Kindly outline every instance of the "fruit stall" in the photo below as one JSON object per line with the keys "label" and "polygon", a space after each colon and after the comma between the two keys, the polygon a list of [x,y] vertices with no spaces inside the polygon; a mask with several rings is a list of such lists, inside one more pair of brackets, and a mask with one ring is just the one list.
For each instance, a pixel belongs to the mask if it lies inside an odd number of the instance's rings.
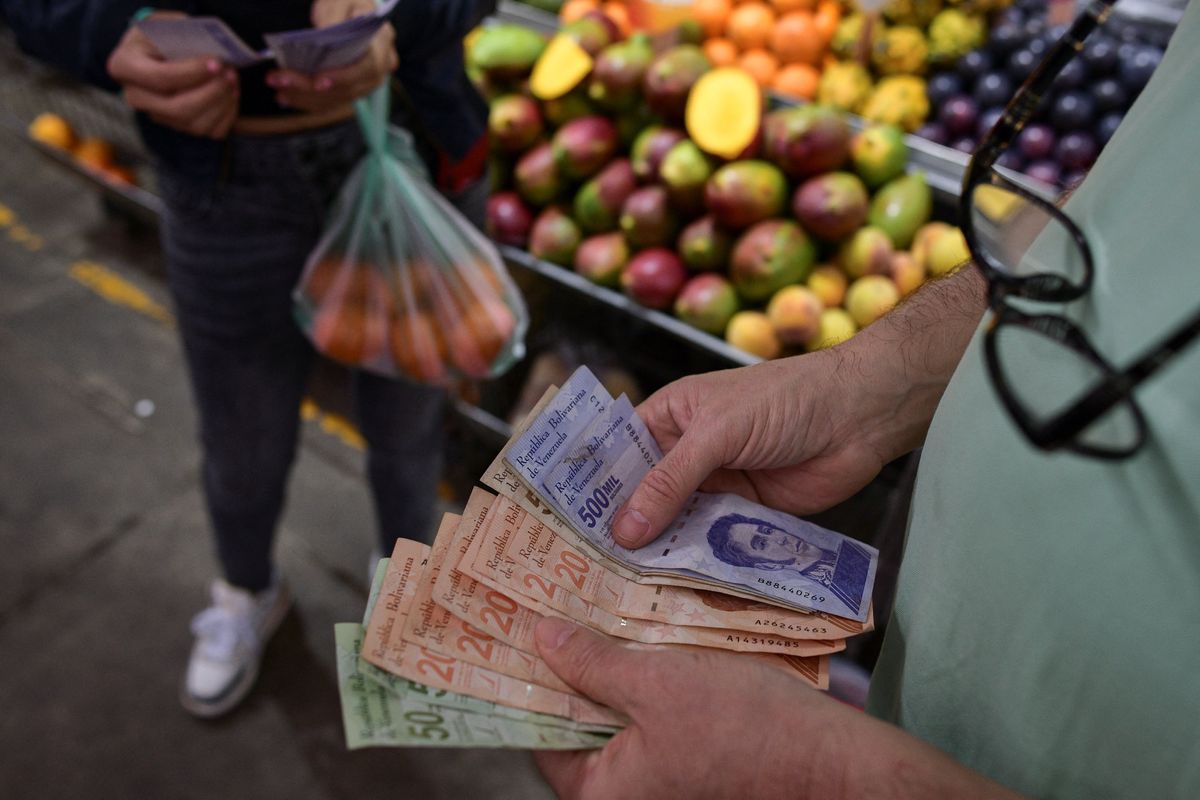
{"label": "fruit stall", "polygon": [[[696,0],[680,18],[648,16],[649,3],[576,0],[530,4],[505,0],[497,13],[464,42],[468,72],[489,101],[492,189],[485,222],[530,307],[529,356],[500,381],[459,386],[455,405],[460,425],[488,457],[509,434],[509,422],[531,403],[531,386],[558,381],[583,362],[635,399],[680,376],[830,347],[849,338],[929,280],[953,271],[968,257],[965,240],[954,224],[958,191],[968,157],[1015,88],[1062,29],[1046,18],[1047,2],[892,0],[871,16],[840,0]],[[1081,178],[1157,64],[1175,20],[1162,4],[1130,4],[1127,12],[1089,44],[1002,164],[1017,182],[1050,196]],[[46,114],[22,123],[39,152],[86,177],[117,211],[152,221],[160,211],[149,171],[138,167],[136,148],[99,146],[89,128]],[[871,540],[885,519],[902,529],[910,464],[895,465],[868,489],[871,521],[825,523]],[[110,97],[110,117],[124,114]]]}

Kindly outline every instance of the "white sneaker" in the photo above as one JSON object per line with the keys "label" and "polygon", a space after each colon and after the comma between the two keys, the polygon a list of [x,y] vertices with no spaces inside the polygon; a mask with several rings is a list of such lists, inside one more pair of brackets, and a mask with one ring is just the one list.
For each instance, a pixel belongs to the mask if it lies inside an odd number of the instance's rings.
{"label": "white sneaker", "polygon": [[271,586],[257,593],[236,588],[218,578],[211,586],[212,605],[192,618],[191,629],[196,638],[190,657],[181,697],[182,706],[194,715],[207,718],[222,715],[233,709],[249,692],[257,676],[262,653],[266,643],[286,615],[291,603],[290,593],[282,579],[276,577]]}

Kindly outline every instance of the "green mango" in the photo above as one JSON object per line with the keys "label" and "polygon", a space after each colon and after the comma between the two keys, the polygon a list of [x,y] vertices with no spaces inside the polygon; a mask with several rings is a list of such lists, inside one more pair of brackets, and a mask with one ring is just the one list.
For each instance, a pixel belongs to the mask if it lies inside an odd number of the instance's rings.
{"label": "green mango", "polygon": [[897,249],[906,249],[911,245],[917,230],[929,220],[932,212],[932,193],[923,173],[915,172],[895,179],[887,183],[876,193],[869,208],[867,223],[884,231]]}
{"label": "green mango", "polygon": [[903,131],[892,125],[886,124],[870,125],[852,138],[850,145],[851,158],[856,172],[869,187],[876,188],[904,174],[908,158],[908,150]]}
{"label": "green mango", "polygon": [[540,34],[518,25],[500,24],[484,28],[479,34],[470,51],[471,67],[494,80],[518,80],[528,75],[547,44],[546,39]]}

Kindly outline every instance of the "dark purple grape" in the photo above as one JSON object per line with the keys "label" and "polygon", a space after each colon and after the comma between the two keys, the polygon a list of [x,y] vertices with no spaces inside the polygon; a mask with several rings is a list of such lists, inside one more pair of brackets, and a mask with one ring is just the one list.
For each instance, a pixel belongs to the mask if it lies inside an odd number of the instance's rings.
{"label": "dark purple grape", "polygon": [[1024,47],[1040,59],[1049,51],[1050,44],[1043,35],[1029,40]]}
{"label": "dark purple grape", "polygon": [[994,19],[994,24],[998,27],[1012,27],[1020,29],[1023,27],[1026,17],[1022,10],[1016,7],[1009,7],[998,12]]}
{"label": "dark purple grape", "polygon": [[1060,184],[1065,190],[1074,191],[1086,179],[1088,172],[1085,170],[1066,172],[1060,180]]}
{"label": "dark purple grape", "polygon": [[1123,43],[1139,43],[1143,41],[1143,36],[1141,31],[1137,25],[1133,24],[1124,24],[1119,20],[1112,20],[1108,26],[1110,33],[1115,34],[1117,39]]}
{"label": "dark purple grape", "polygon": [[980,113],[977,121],[976,132],[977,137],[982,141],[992,129],[996,123],[1003,115],[1004,111],[1004,107],[992,107]]}
{"label": "dark purple grape", "polygon": [[943,105],[939,112],[938,120],[945,128],[949,137],[960,137],[965,136],[974,131],[978,115],[978,108],[972,99],[966,96],[961,95],[952,98]]}
{"label": "dark purple grape", "polygon": [[931,77],[927,84],[926,91],[929,102],[934,109],[939,108],[949,99],[964,92],[963,82],[955,72],[939,72]]}
{"label": "dark purple grape", "polygon": [[1090,39],[1084,46],[1081,56],[1089,68],[1089,72],[1094,76],[1107,75],[1116,69],[1118,65],[1117,43],[1107,36],[1098,36]]}
{"label": "dark purple grape", "polygon": [[1023,47],[1011,54],[1007,62],[1007,71],[1014,81],[1019,83],[1024,81],[1033,70],[1039,60],[1038,56]]}
{"label": "dark purple grape", "polygon": [[1015,87],[1005,73],[997,72],[990,72],[980,77],[975,86],[974,99],[983,108],[1006,105],[1012,97]]}
{"label": "dark purple grape", "polygon": [[1089,128],[1094,121],[1096,109],[1094,101],[1087,95],[1080,92],[1069,92],[1062,95],[1054,102],[1051,113],[1052,124],[1060,131],[1068,131]]}
{"label": "dark purple grape", "polygon": [[1123,120],[1123,114],[1119,112],[1111,112],[1103,116],[1097,123],[1095,131],[1099,145],[1105,145],[1112,137]]}
{"label": "dark purple grape", "polygon": [[951,142],[950,147],[961,152],[968,154],[973,154],[976,148],[977,144],[975,139],[968,137],[962,137]]}
{"label": "dark purple grape", "polygon": [[1125,110],[1129,104],[1129,97],[1127,91],[1120,81],[1112,78],[1105,78],[1095,83],[1092,87],[1092,94],[1096,108],[1100,113]]}
{"label": "dark purple grape", "polygon": [[946,144],[948,140],[947,133],[945,127],[939,123],[931,121],[924,124],[915,132],[916,136],[933,142],[939,144]]}
{"label": "dark purple grape", "polygon": [[1027,17],[1023,29],[1028,39],[1033,39],[1042,35],[1045,31],[1047,27],[1044,17],[1041,15]]}
{"label": "dark purple grape", "polygon": [[1067,63],[1056,77],[1053,84],[1056,89],[1066,91],[1080,87],[1088,80],[1087,65],[1080,58],[1074,58]]}
{"label": "dark purple grape", "polygon": [[1022,46],[1026,40],[1024,32],[1017,24],[1000,24],[992,29],[987,45],[990,52],[998,59],[1002,59],[1016,49]]}
{"label": "dark purple grape", "polygon": [[1067,171],[1085,170],[1094,163],[1099,151],[1095,138],[1091,134],[1081,131],[1073,131],[1061,137],[1055,152],[1057,159]]}
{"label": "dark purple grape", "polygon": [[992,57],[986,50],[978,49],[964,54],[956,65],[956,70],[967,86],[972,85],[983,75],[991,70],[993,65]]}
{"label": "dark purple grape", "polygon": [[1012,149],[1008,149],[1001,154],[997,159],[996,163],[998,166],[1017,171],[1023,171],[1024,161],[1018,153]]}
{"label": "dark purple grape", "polygon": [[1055,185],[1059,183],[1062,175],[1062,169],[1056,162],[1049,160],[1041,160],[1029,163],[1024,169],[1024,173],[1035,179],[1051,185]]}
{"label": "dark purple grape", "polygon": [[1140,42],[1135,40],[1124,40],[1118,46],[1117,52],[1118,56],[1118,62],[1123,62],[1132,58],[1135,54],[1141,50],[1144,45]]}
{"label": "dark purple grape", "polygon": [[1122,82],[1128,90],[1134,93],[1140,92],[1145,86],[1162,59],[1163,55],[1162,51],[1152,47],[1145,47],[1128,60],[1120,63],[1119,75]]}
{"label": "dark purple grape", "polygon": [[1047,44],[1051,46],[1057,43],[1067,31],[1069,27],[1068,25],[1056,25],[1050,27],[1043,33],[1041,37]]}
{"label": "dark purple grape", "polygon": [[1049,158],[1053,152],[1056,144],[1056,138],[1052,129],[1047,125],[1035,123],[1028,125],[1021,131],[1016,140],[1016,144],[1024,158],[1030,161],[1035,161]]}

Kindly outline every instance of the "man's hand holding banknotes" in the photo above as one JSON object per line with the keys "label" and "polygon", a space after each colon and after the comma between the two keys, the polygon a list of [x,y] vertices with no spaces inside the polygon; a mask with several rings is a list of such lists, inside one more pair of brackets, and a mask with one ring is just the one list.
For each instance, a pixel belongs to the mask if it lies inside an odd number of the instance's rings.
{"label": "man's hand holding banknotes", "polygon": [[[1002,797],[1010,794],[916,738],[814,690],[761,663],[711,649],[699,652],[653,651],[613,639],[562,619],[546,618],[535,629],[539,654],[564,682],[582,694],[629,717],[631,723],[599,750],[537,752],[538,765],[559,796],[575,798],[646,797]],[[615,540],[632,549],[650,544],[671,525],[696,489],[737,494],[773,508],[808,514],[848,497],[871,480],[883,464],[911,447],[911,432],[903,426],[871,426],[866,420],[889,418],[872,407],[895,406],[896,398],[840,397],[837,373],[847,355],[833,352],[685,379],[665,387],[636,409],[665,456],[645,476],[613,523]],[[913,397],[910,402],[927,405],[929,398]]]}

